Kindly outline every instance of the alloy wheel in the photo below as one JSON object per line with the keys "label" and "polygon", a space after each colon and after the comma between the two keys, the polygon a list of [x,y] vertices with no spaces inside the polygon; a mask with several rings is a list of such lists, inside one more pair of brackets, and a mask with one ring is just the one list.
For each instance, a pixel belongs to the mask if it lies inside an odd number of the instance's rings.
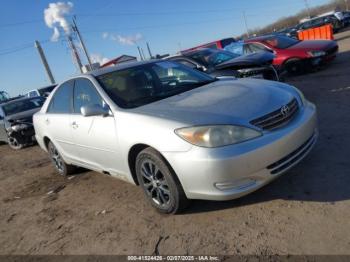
{"label": "alloy wheel", "polygon": [[59,172],[59,173],[63,173],[64,169],[64,166],[63,161],[57,149],[53,146],[51,146],[50,149],[50,153],[51,159],[55,167]]}
{"label": "alloy wheel", "polygon": [[153,161],[147,159],[142,163],[141,168],[141,172],[143,185],[147,193],[154,203],[160,206],[165,206],[169,205],[171,193],[170,194],[169,186],[164,176],[160,170]]}

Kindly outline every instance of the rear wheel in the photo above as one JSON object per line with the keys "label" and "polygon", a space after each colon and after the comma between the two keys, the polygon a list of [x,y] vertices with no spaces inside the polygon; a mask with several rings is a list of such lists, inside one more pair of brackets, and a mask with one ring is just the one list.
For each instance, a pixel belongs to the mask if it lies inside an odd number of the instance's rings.
{"label": "rear wheel", "polygon": [[157,209],[160,213],[177,213],[187,207],[189,201],[186,197],[182,187],[176,176],[164,159],[157,151],[151,148],[146,148],[138,154],[136,161],[136,173],[138,181],[151,205]]}
{"label": "rear wheel", "polygon": [[61,155],[57,149],[51,141],[48,144],[48,150],[50,158],[57,172],[61,175],[66,176],[73,173],[75,171],[75,167],[71,165],[66,164],[63,159]]}

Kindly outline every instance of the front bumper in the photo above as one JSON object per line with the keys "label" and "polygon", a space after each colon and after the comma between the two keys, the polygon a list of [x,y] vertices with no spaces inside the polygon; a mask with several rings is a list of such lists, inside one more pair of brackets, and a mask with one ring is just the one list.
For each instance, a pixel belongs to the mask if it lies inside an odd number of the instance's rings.
{"label": "front bumper", "polygon": [[240,144],[211,149],[193,146],[191,150],[187,152],[161,152],[169,162],[177,175],[184,189],[186,196],[191,199],[222,200],[228,200],[238,198],[256,190],[270,182],[288,170],[299,162],[309,153],[316,142],[318,135],[316,109],[312,103],[308,103],[299,111],[298,115],[285,126],[281,128],[271,131],[266,131],[262,137],[249,141]]}
{"label": "front bumper", "polygon": [[28,145],[33,143],[37,140],[35,138],[35,134],[34,127],[31,125],[18,131],[13,131],[15,130],[9,131],[8,132],[10,137],[12,137],[16,138],[17,142],[20,144],[24,145]]}
{"label": "front bumper", "polygon": [[335,46],[331,48],[327,50],[326,49],[326,54],[322,56],[318,57],[311,58],[308,60],[312,67],[313,66],[321,66],[326,64],[330,62],[335,59],[336,56],[338,52],[338,46]]}

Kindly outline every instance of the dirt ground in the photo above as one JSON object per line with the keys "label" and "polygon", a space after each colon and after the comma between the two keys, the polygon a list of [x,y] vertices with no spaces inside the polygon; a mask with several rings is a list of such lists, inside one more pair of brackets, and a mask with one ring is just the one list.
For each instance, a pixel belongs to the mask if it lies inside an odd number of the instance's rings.
{"label": "dirt ground", "polygon": [[269,185],[246,197],[237,200],[226,202],[194,201],[185,214],[171,216],[161,215],[152,209],[144,199],[141,189],[105,175],[87,171],[67,179],[56,174],[45,153],[37,146],[18,151],[10,150],[7,145],[0,146],[0,254],[194,254],[264,254],[350,254],[350,59],[350,31],[337,34],[340,50],[337,59],[327,68],[319,72],[295,77],[286,81],[301,89],[307,98],[318,106],[320,135],[319,140],[313,151],[304,161],[289,172]]}

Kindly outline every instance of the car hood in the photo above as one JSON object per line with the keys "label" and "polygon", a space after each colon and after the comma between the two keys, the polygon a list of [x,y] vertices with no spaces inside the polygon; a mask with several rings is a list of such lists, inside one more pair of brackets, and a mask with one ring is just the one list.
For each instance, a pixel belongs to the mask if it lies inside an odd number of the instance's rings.
{"label": "car hood", "polygon": [[34,114],[40,110],[40,108],[36,108],[31,110],[30,110],[14,114],[6,117],[6,120],[9,121],[18,120],[22,122],[27,122],[32,123],[33,120],[32,119]]}
{"label": "car hood", "polygon": [[337,45],[335,41],[327,40],[304,40],[306,41],[301,41],[298,43],[288,48],[290,50],[298,49],[311,50],[326,50],[333,47]]}
{"label": "car hood", "polygon": [[269,113],[288,103],[293,97],[293,93],[287,91],[290,86],[278,82],[252,79],[237,79],[235,80],[220,80],[209,84],[144,106],[132,109],[136,113],[180,122],[183,124],[192,125],[215,124],[236,124],[249,125],[249,121]]}
{"label": "car hood", "polygon": [[273,59],[275,58],[275,55],[269,52],[256,52],[258,53],[254,53],[237,57],[215,66],[216,69],[220,69],[231,68],[237,69],[249,67],[254,66],[258,66],[262,65],[271,64]]}

